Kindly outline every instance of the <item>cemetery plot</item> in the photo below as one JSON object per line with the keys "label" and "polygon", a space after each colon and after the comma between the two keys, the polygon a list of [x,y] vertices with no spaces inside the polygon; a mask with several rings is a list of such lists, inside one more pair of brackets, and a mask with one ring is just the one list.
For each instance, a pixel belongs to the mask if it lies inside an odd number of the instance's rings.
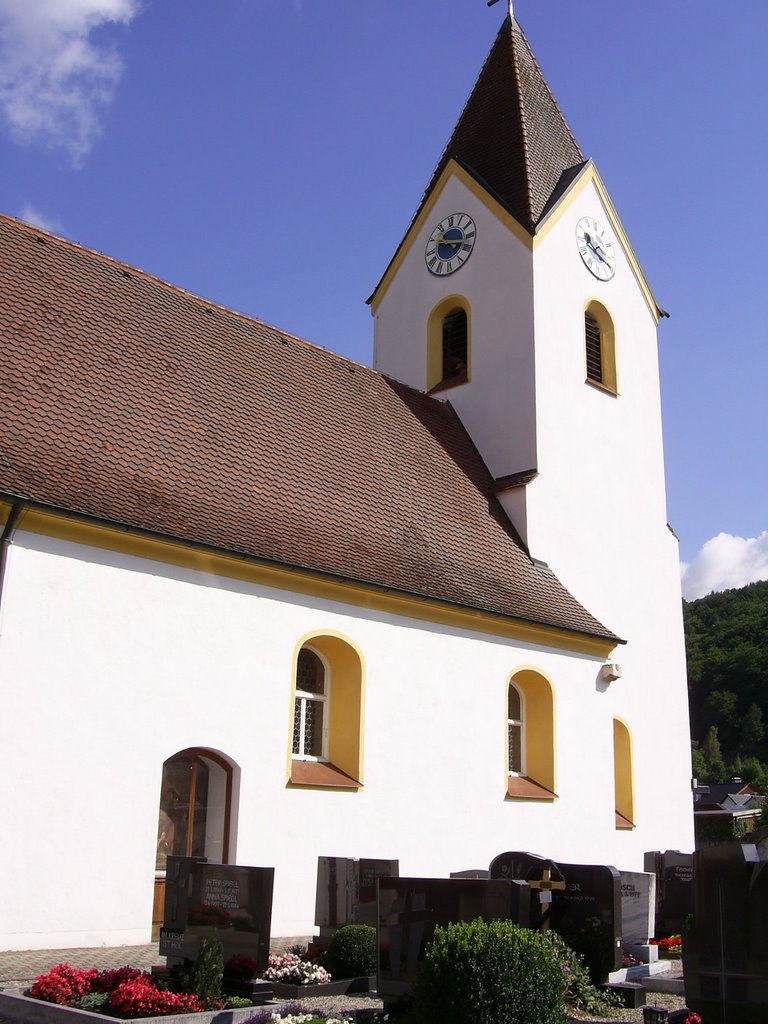
{"label": "cemetery plot", "polygon": [[231,865],[211,864],[191,858],[169,857],[167,869],[165,913],[160,935],[160,954],[169,957],[169,962],[196,958],[202,939],[218,933],[223,943],[225,964],[234,955],[248,955],[255,961],[259,972],[267,967],[270,939],[274,869]]}
{"label": "cemetery plot", "polygon": [[622,915],[620,875],[612,866],[556,863],[551,860],[523,852],[507,852],[496,857],[490,866],[490,878],[519,880],[527,883],[534,903],[530,911],[532,926],[544,929],[551,927],[577,952],[583,955],[594,984],[607,983],[609,974],[622,967]]}
{"label": "cemetery plot", "polygon": [[379,878],[379,915],[378,930],[379,952],[379,995],[387,1005],[408,1001],[414,996],[417,971],[426,946],[434,934],[436,926],[463,921],[505,919],[524,926],[530,926],[530,900],[528,887],[520,881],[501,880],[399,878]]}

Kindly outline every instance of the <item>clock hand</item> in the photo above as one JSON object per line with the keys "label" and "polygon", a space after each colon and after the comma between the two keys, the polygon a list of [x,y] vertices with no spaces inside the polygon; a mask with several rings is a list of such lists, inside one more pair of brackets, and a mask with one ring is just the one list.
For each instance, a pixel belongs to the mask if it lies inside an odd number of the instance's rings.
{"label": "clock hand", "polygon": [[440,245],[440,244],[447,245],[461,245],[465,239],[463,237],[459,238],[445,238],[445,236],[441,236],[440,238],[435,239],[435,244]]}

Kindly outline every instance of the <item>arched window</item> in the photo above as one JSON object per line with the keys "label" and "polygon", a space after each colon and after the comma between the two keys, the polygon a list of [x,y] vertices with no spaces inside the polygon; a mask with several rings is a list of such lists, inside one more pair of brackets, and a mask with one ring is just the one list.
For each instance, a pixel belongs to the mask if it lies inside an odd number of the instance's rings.
{"label": "arched window", "polygon": [[510,682],[508,689],[508,771],[510,775],[524,775],[524,739],[523,700],[520,692],[514,684]]}
{"label": "arched window", "polygon": [[157,939],[164,916],[167,856],[203,857],[212,862],[228,863],[232,786],[232,765],[219,755],[207,749],[191,748],[177,753],[163,763],[158,821],[152,927],[153,940]]}
{"label": "arched window", "polygon": [[447,383],[451,382],[458,383],[465,382],[467,378],[467,356],[468,326],[466,310],[457,308],[450,312],[443,318],[442,327],[442,382]]}
{"label": "arched window", "polygon": [[631,734],[625,723],[618,718],[614,718],[613,723],[615,812],[615,827],[619,830],[630,830],[635,827],[632,753],[631,746]]}
{"label": "arched window", "polygon": [[305,647],[299,652],[297,664],[292,752],[294,757],[327,760],[327,745],[329,689],[329,673],[319,655],[309,647]]}
{"label": "arched window", "polygon": [[356,789],[362,785],[363,682],[361,658],[356,649],[344,639],[330,635],[316,635],[301,645],[297,653],[294,674],[289,773],[289,782],[293,785],[301,785]]}
{"label": "arched window", "polygon": [[427,389],[431,391],[452,387],[468,382],[470,373],[470,314],[468,302],[461,296],[453,295],[443,299],[433,310],[428,320],[427,357]]}
{"label": "arched window", "polygon": [[156,864],[156,871],[165,871],[167,855],[204,857],[213,862],[226,863],[228,854],[228,839],[232,778],[232,768],[224,759],[209,750],[193,748],[182,751],[169,759],[163,764],[159,813]]}
{"label": "arched window", "polygon": [[586,380],[605,389],[614,394],[618,393],[617,384],[615,341],[615,333],[612,320],[608,312],[602,304],[596,301],[591,301],[584,312],[584,337],[586,372]]}
{"label": "arched window", "polygon": [[533,669],[520,669],[508,680],[506,695],[506,755],[507,797],[519,799],[555,800],[554,698],[552,686],[543,674]]}

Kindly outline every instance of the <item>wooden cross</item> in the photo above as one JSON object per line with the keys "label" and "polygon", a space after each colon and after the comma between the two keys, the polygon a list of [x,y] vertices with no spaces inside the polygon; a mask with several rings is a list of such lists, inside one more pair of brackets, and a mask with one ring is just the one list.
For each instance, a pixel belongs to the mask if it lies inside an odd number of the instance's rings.
{"label": "wooden cross", "polygon": [[[567,887],[565,881],[553,881],[551,875],[551,869],[548,865],[543,870],[541,879],[527,879],[527,884],[533,889],[539,890],[539,901],[543,908],[552,903],[552,894],[553,890],[563,890]],[[549,912],[547,910],[542,912],[542,917],[540,923],[540,931],[546,931],[549,927]]]}

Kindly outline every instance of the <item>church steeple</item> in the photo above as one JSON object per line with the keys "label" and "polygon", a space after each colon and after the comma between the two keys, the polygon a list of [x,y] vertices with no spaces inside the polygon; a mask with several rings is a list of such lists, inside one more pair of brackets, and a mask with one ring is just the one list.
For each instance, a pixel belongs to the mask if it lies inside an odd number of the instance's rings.
{"label": "church steeple", "polygon": [[499,201],[531,234],[558,190],[583,165],[584,157],[547,84],[522,30],[515,19],[508,17],[503,24],[423,197],[420,208],[424,205],[450,159],[455,159]]}

